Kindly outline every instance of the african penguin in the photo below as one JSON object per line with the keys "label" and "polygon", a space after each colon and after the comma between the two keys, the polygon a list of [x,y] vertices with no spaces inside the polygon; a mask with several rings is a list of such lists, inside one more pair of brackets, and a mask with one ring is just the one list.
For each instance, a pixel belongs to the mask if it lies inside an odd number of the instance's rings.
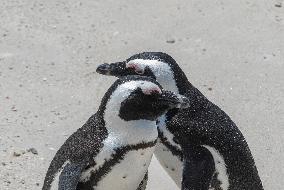
{"label": "african penguin", "polygon": [[[186,108],[189,104],[188,99],[182,96],[169,91],[164,91],[160,85],[150,77],[138,76],[127,76],[118,80],[111,86],[102,99],[101,104],[98,110],[85,124],[69,137],[57,152],[50,165],[46,174],[42,190],[48,190],[53,186],[60,190],[89,190],[93,189],[98,190],[128,190],[145,189],[147,181],[147,170],[153,154],[158,135],[156,124],[156,119],[170,109],[175,108]],[[59,175],[59,183],[55,184],[55,177]]]}
{"label": "african penguin", "polygon": [[261,181],[251,153],[244,137],[240,131],[228,115],[217,106],[211,102],[197,89],[190,83],[184,73],[173,58],[166,53],[158,52],[143,52],[132,56],[125,61],[108,64],[102,64],[97,69],[97,73],[119,77],[127,75],[140,75],[149,76],[155,79],[166,89],[183,95],[189,98],[190,102],[189,108],[181,110],[175,109],[171,109],[157,120],[159,136],[159,141],[155,150],[155,154],[161,164],[180,188],[191,190],[206,190],[210,189],[221,190],[263,190]]}

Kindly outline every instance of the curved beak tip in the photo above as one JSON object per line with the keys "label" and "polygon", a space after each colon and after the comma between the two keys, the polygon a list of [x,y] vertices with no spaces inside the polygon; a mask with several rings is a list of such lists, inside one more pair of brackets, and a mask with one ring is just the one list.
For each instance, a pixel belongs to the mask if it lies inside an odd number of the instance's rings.
{"label": "curved beak tip", "polygon": [[99,65],[96,70],[97,73],[105,75],[109,75],[110,73],[110,65],[106,63]]}

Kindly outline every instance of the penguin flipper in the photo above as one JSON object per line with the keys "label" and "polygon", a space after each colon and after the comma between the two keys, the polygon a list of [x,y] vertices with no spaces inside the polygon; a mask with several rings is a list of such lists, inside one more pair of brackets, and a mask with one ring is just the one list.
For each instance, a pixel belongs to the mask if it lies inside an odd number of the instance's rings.
{"label": "penguin flipper", "polygon": [[136,189],[139,190],[145,190],[147,185],[148,177],[148,171],[147,171],[143,179],[140,183],[138,188]]}
{"label": "penguin flipper", "polygon": [[82,170],[85,168],[86,164],[84,163],[68,163],[63,169],[59,177],[58,188],[58,190],[76,190],[81,174]]}
{"label": "penguin flipper", "polygon": [[183,163],[184,169],[183,168],[182,186],[182,190],[191,190],[195,189],[202,190],[208,190],[210,185],[211,180],[213,176],[215,169],[215,165],[213,157],[210,152],[209,150],[202,146],[190,145],[186,146],[188,147],[183,148],[184,154],[184,159]]}

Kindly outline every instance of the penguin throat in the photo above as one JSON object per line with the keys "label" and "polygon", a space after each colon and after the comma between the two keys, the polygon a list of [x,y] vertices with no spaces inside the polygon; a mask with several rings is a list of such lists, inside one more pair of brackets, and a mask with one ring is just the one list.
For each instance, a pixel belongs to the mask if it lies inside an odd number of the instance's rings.
{"label": "penguin throat", "polygon": [[112,109],[107,107],[106,105],[106,109],[104,115],[105,126],[108,132],[108,136],[109,144],[112,144],[113,149],[114,148],[144,142],[148,142],[156,140],[158,135],[156,123],[155,121],[146,120],[140,119],[142,120],[134,120],[126,121],[120,118],[118,114],[119,113],[118,109]]}
{"label": "penguin throat", "polygon": [[[131,120],[127,121],[122,119],[119,115],[121,104],[125,99],[127,99],[133,90],[133,89],[137,88],[137,81],[133,82],[134,81],[130,81],[123,84],[117,87],[117,88],[110,96],[107,101],[105,105],[105,109],[103,114],[103,118],[105,122],[105,126],[109,134],[108,138],[113,144],[113,148],[127,145],[132,144],[136,144],[142,142],[147,142],[152,141],[157,139],[158,134],[156,125],[155,121],[147,120],[143,119],[137,120]],[[141,81],[142,87],[147,88],[151,85],[153,85],[152,83],[145,81]]]}

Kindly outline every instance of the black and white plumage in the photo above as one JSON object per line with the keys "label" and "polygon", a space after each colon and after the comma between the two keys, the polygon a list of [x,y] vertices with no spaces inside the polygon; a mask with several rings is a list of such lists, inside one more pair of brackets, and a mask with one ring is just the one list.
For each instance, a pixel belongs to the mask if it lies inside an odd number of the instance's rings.
{"label": "black and white plumage", "polygon": [[228,115],[217,106],[211,102],[197,89],[190,83],[184,73],[173,58],[167,54],[160,52],[146,52],[134,55],[125,61],[109,64],[102,64],[97,68],[97,72],[107,75],[112,75],[118,77],[135,74],[150,76],[157,80],[164,88],[183,95],[189,98],[190,102],[190,107],[182,110],[173,109],[169,111],[163,116],[158,119],[159,142],[156,149],[155,154],[161,164],[180,188],[187,190],[206,190],[210,189],[221,190],[261,190],[263,189],[254,160],[244,137],[240,131]]}
{"label": "black and white plumage", "polygon": [[[111,86],[102,99],[101,104],[96,114],[90,117],[88,121],[65,141],[54,157],[49,167],[44,181],[43,190],[48,190],[52,187],[56,187],[60,190],[108,190],[115,189],[128,190],[145,189],[147,181],[147,169],[153,154],[158,134],[155,120],[169,109],[177,107],[185,107],[189,106],[188,99],[168,91],[164,91],[156,81],[148,77],[138,76],[128,76],[118,80]],[[58,185],[55,181],[56,176],[59,176],[59,180]]]}

